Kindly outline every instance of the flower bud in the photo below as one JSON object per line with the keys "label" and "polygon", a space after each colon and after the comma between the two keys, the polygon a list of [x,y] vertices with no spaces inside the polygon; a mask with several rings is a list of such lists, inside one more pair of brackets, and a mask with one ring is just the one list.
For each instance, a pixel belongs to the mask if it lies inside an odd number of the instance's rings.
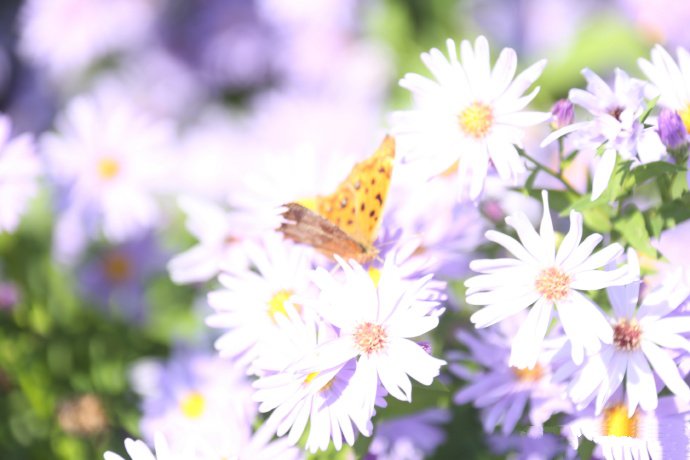
{"label": "flower bud", "polygon": [[665,108],[661,110],[658,119],[658,129],[661,140],[668,149],[675,149],[686,143],[686,130],[682,120],[678,113],[670,109]]}
{"label": "flower bud", "polygon": [[572,102],[566,99],[560,99],[553,105],[551,113],[553,115],[551,124],[554,129],[559,129],[564,127],[572,123],[574,119],[574,108]]}

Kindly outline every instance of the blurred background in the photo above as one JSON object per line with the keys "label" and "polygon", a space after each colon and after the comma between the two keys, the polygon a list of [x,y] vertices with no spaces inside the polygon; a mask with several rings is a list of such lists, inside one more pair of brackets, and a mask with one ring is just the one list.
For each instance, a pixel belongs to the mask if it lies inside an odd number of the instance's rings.
{"label": "blurred background", "polygon": [[[35,136],[38,156],[43,159],[48,137],[57,132],[64,136],[75,115],[66,109],[83,97],[125,104],[166,127],[169,164],[174,170],[156,191],[156,222],[121,238],[83,235],[68,220],[70,194],[48,172],[16,230],[0,234],[0,459],[96,459],[107,449],[121,451],[124,437],[139,436],[140,398],[130,382],[131,366],[143,357],[163,359],[179,349],[212,349],[213,333],[204,325],[206,284],[174,285],[165,267],[170,258],[195,244],[175,199],[184,194],[217,201],[243,196],[244,188],[280,187],[247,180],[247,165],[261,165],[266,158],[281,157],[292,165],[294,152],[305,148],[362,158],[386,131],[389,111],[409,107],[410,95],[396,84],[405,72],[427,73],[418,55],[432,47],[444,48],[446,38],[471,39],[486,34],[496,54],[505,45],[516,49],[522,68],[545,56],[550,61],[538,84],[543,88],[534,105],[545,111],[572,87],[584,85],[579,71],[586,66],[608,77],[616,65],[637,76],[636,58],[647,55],[653,43],[690,46],[690,4],[676,0],[305,0],[3,0],[0,4],[0,110],[11,118],[13,137],[25,132]],[[467,408],[458,408],[447,429],[454,434],[435,456],[448,459],[453,452],[478,452],[482,449],[475,435],[480,429]],[[296,181],[287,169],[279,171],[278,183]],[[103,120],[108,117],[109,105],[101,105]]]}

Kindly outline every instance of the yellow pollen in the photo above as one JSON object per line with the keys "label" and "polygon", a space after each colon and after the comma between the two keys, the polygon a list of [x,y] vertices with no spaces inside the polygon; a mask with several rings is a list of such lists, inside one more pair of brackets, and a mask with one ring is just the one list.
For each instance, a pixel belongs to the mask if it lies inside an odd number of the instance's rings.
{"label": "yellow pollen", "polygon": [[287,317],[287,312],[285,306],[285,302],[292,297],[294,291],[288,290],[281,290],[276,292],[272,298],[268,302],[268,314],[275,322],[275,317],[277,314],[281,314]]}
{"label": "yellow pollen", "polygon": [[604,410],[602,425],[602,433],[604,436],[625,437],[630,437],[634,438],[637,436],[638,426],[638,416],[636,412],[631,418],[628,418],[626,405],[618,404]]}
{"label": "yellow pollen", "polygon": [[191,392],[183,398],[179,403],[180,409],[185,416],[190,419],[196,419],[200,417],[203,413],[205,408],[205,399],[203,395],[198,392]]}
{"label": "yellow pollen", "polygon": [[541,379],[544,374],[543,368],[537,363],[534,367],[530,369],[526,368],[522,369],[511,367],[511,369],[517,378],[521,382],[535,382]]}
{"label": "yellow pollen", "polygon": [[105,255],[104,268],[106,276],[109,280],[115,283],[120,283],[124,282],[130,278],[132,271],[129,259],[125,255],[115,252]]}
{"label": "yellow pollen", "polygon": [[481,102],[474,102],[462,111],[458,116],[458,122],[461,130],[467,135],[476,139],[480,139],[485,137],[492,126],[494,119],[491,107]]}
{"label": "yellow pollen", "polygon": [[571,280],[570,276],[564,273],[559,269],[555,267],[549,267],[540,272],[535,282],[535,287],[538,293],[542,295],[547,301],[558,301],[567,296]]}
{"label": "yellow pollen", "polygon": [[[335,376],[325,384],[319,389],[319,392],[322,393],[328,391],[332,387],[335,380]],[[308,374],[304,380],[303,384],[306,385],[310,384],[319,374],[319,372],[313,372],[309,374]]]}
{"label": "yellow pollen", "polygon": [[379,282],[381,277],[381,273],[380,270],[372,266],[368,269],[368,273],[370,277],[373,281],[375,286],[378,287]]}
{"label": "yellow pollen", "polygon": [[387,344],[387,334],[385,330],[382,326],[368,322],[366,322],[357,326],[353,335],[354,340],[356,345],[362,353],[370,354],[381,350]]}
{"label": "yellow pollen", "polygon": [[686,132],[690,133],[690,104],[689,104],[682,110],[678,111],[678,113],[686,129]]}
{"label": "yellow pollen", "polygon": [[319,372],[313,372],[309,374],[308,374],[303,383],[305,384],[309,384],[311,381],[319,375]]}
{"label": "yellow pollen", "polygon": [[103,157],[105,158],[100,159],[97,166],[99,176],[104,180],[108,180],[112,179],[117,176],[120,170],[120,166],[118,162],[112,158],[108,157]]}

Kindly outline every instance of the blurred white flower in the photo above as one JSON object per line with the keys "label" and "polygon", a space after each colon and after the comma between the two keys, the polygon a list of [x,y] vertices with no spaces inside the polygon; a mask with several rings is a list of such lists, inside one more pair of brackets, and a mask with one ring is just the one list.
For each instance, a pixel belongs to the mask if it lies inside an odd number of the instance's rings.
{"label": "blurred white flower", "polygon": [[156,195],[171,187],[172,175],[170,149],[173,132],[167,123],[151,119],[127,101],[120,92],[102,92],[81,95],[71,101],[57,121],[56,132],[47,133],[41,139],[40,147],[47,158],[52,176],[65,195],[66,203],[56,231],[58,252],[68,256],[79,251],[85,241],[98,235],[101,230],[108,240],[118,242],[140,235],[155,225],[160,217]]}
{"label": "blurred white flower", "polygon": [[75,76],[77,72],[84,70],[96,60],[116,52],[133,49],[145,42],[153,27],[157,8],[159,2],[155,0],[28,0],[24,4],[20,14],[21,21],[19,49],[22,54],[39,65],[44,66],[53,77],[62,78]]}
{"label": "blurred white flower", "polygon": [[[141,440],[134,440],[130,438],[126,439],[124,444],[127,452],[132,460],[193,460],[184,453],[175,453],[170,449],[164,436],[158,433],[155,438],[155,453],[151,452],[148,446]],[[104,454],[104,460],[127,460],[119,455],[109,451]]]}
{"label": "blurred white flower", "polygon": [[546,121],[551,117],[550,113],[523,111],[537,94],[538,87],[527,95],[522,95],[539,77],[546,63],[543,59],[516,76],[517,56],[512,48],[503,48],[492,70],[490,64],[489,45],[485,37],[479,36],[473,46],[466,40],[460,44],[460,61],[455,42],[449,39],[447,43],[449,57],[444,56],[437,48],[422,54],[422,59],[437,80],[411,73],[404,76],[399,85],[413,92],[415,106],[413,110],[395,112],[392,116],[392,132],[396,137],[404,162],[410,162],[424,174],[439,174],[458,162],[457,180],[459,198],[477,199],[483,189],[484,183],[491,163],[504,181],[513,182],[526,170],[515,146],[521,147],[525,128]]}
{"label": "blurred white flower", "polygon": [[0,115],[0,232],[4,231],[11,232],[16,229],[29,201],[36,193],[38,188],[37,179],[42,172],[43,168],[36,154],[33,137],[27,133],[11,139],[11,122],[8,116]]}

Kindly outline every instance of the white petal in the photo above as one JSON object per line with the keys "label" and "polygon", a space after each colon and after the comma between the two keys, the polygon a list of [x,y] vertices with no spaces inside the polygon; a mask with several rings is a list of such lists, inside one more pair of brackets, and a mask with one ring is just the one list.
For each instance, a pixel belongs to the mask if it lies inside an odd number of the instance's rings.
{"label": "white petal", "polygon": [[537,361],[547,329],[550,323],[553,304],[541,298],[530,310],[525,321],[520,326],[518,332],[513,339],[509,364],[518,368],[533,368]]}
{"label": "white petal", "polygon": [[592,187],[592,193],[591,197],[592,201],[598,199],[607,188],[609,184],[616,162],[616,151],[612,149],[607,149],[604,153],[596,168],[594,175]]}

